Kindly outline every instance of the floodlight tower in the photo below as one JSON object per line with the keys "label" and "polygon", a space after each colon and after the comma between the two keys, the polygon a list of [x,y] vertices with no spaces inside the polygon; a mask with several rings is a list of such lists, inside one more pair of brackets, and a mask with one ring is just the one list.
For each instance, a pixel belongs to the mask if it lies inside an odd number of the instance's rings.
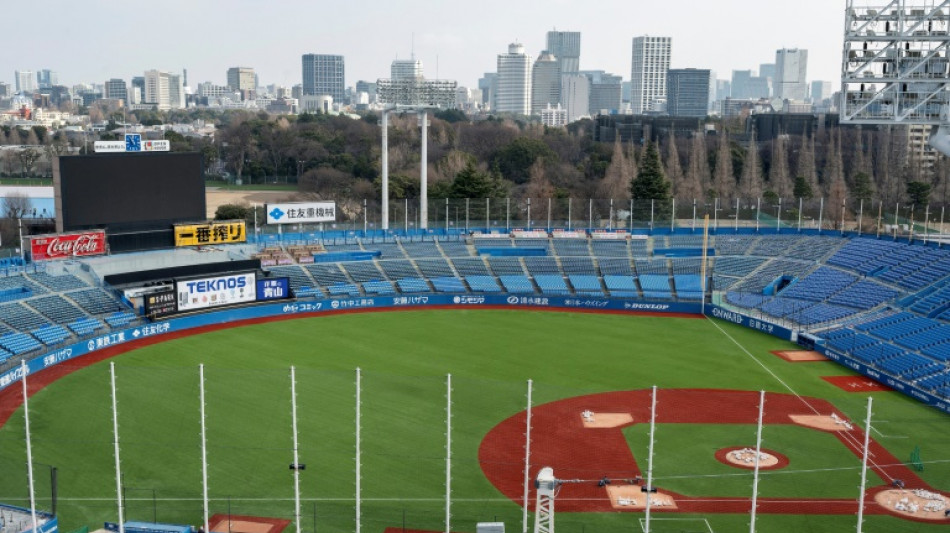
{"label": "floodlight tower", "polygon": [[554,514],[555,492],[560,482],[555,478],[552,467],[545,467],[541,469],[535,482],[537,492],[535,514],[535,522],[534,533],[554,533]]}
{"label": "floodlight tower", "polygon": [[382,194],[381,205],[382,230],[389,229],[388,198],[388,112],[399,111],[419,114],[421,132],[420,209],[420,228],[427,228],[428,211],[427,206],[427,118],[428,110],[454,107],[457,82],[448,80],[426,80],[421,78],[412,77],[408,78],[377,79],[377,92],[379,99],[385,106],[382,112],[382,140],[381,167]]}
{"label": "floodlight tower", "polygon": [[840,116],[842,123],[865,124],[931,125],[940,127],[931,137],[930,145],[950,156],[950,69],[950,0],[892,0],[881,6],[856,6],[854,0],[848,0],[846,9],[842,66],[842,97]]}

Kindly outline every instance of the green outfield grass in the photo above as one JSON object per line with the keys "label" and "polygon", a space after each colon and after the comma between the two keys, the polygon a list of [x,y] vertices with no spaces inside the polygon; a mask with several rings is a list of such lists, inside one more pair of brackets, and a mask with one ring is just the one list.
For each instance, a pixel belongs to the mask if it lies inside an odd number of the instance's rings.
{"label": "green outfield grass", "polygon": [[[476,521],[504,521],[510,531],[521,530],[521,507],[505,499],[482,475],[477,456],[482,437],[500,421],[525,409],[526,379],[534,379],[534,404],[598,392],[649,388],[714,388],[773,391],[825,398],[854,420],[863,420],[867,394],[847,394],[819,378],[849,372],[830,362],[791,364],[768,353],[790,344],[729,324],[698,319],[510,311],[462,310],[338,315],[242,327],[183,338],[135,350],[115,359],[127,519],[198,524],[201,518],[201,482],[198,363],[206,364],[209,484],[212,512],[292,518],[293,514],[291,403],[289,365],[296,367],[301,472],[301,524],[305,532],[352,531],[354,520],[355,367],[362,368],[362,476],[364,532],[379,532],[386,527],[442,530],[444,519],[446,373],[452,373],[452,523],[454,531],[474,531]],[[102,363],[74,372],[34,396],[30,404],[35,462],[58,467],[61,527],[67,530],[117,519],[108,363]],[[794,427],[768,427],[764,445],[788,455],[792,463],[784,472],[763,476],[762,496],[857,497],[857,460],[829,435]],[[706,452],[715,447],[754,444],[754,426],[665,426],[658,427],[657,474],[679,493],[704,494],[711,485],[725,487],[729,496],[751,491],[751,475],[719,464]],[[894,392],[875,393],[876,440],[903,459],[919,444],[927,464],[922,476],[937,489],[950,489],[950,437],[946,416]],[[23,504],[26,492],[22,409],[0,432],[0,501]],[[637,530],[638,513],[562,513],[557,519],[560,532]],[[760,531],[853,531],[853,516],[759,516]],[[870,515],[864,531],[923,531],[940,527]],[[739,515],[704,515],[716,532],[747,530],[748,516]],[[645,424],[626,431],[637,456],[645,455]],[[37,492],[47,498],[49,484],[44,467],[39,467]],[[799,467],[818,472],[788,474]],[[802,488],[822,484],[819,493]]]}

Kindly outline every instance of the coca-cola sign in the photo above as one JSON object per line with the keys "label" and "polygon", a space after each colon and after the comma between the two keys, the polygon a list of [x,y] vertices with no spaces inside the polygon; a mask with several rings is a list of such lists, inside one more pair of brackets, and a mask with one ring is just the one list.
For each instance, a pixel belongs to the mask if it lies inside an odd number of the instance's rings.
{"label": "coca-cola sign", "polygon": [[90,231],[79,233],[37,236],[31,238],[31,251],[33,261],[37,261],[61,259],[99,255],[106,253],[106,239],[104,231]]}

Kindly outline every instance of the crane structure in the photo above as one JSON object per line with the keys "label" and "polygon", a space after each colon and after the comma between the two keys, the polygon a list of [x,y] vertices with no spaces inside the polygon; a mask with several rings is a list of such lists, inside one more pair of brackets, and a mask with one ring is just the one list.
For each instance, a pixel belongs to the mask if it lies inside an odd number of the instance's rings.
{"label": "crane structure", "polygon": [[[640,484],[642,479],[639,475],[634,478],[611,478],[605,475],[603,478],[594,480],[574,479],[559,479],[555,477],[552,467],[543,467],[535,479],[536,497],[534,533],[554,533],[554,526],[555,500],[560,486],[566,484],[581,484],[594,483],[602,487],[610,484],[615,481],[632,484]],[[642,487],[641,491],[655,493],[657,489],[648,487]]]}
{"label": "crane structure", "polygon": [[881,124],[938,126],[930,138],[930,146],[950,156],[950,0],[879,0],[875,6],[856,5],[855,0],[848,0],[846,8],[842,65],[842,97],[840,105],[840,119],[842,123],[877,125]]}

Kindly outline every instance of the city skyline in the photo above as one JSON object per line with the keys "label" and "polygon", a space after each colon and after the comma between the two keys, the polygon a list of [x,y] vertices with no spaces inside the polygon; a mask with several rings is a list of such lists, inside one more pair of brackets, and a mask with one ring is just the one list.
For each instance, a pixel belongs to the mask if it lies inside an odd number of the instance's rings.
{"label": "city skyline", "polygon": [[[373,81],[388,76],[393,58],[408,59],[412,53],[425,64],[427,77],[457,80],[461,86],[475,87],[479,77],[493,70],[498,52],[517,40],[534,59],[545,48],[548,31],[580,31],[582,40],[580,69],[630,73],[630,42],[638,35],[667,35],[673,38],[671,68],[701,68],[713,70],[719,79],[730,79],[732,70],[757,69],[759,64],[773,61],[778,48],[809,49],[809,80],[831,80],[836,91],[839,84],[844,2],[804,0],[793,9],[731,0],[710,3],[697,0],[682,0],[678,16],[665,5],[630,5],[616,0],[602,0],[595,9],[574,0],[558,0],[515,4],[486,0],[482,14],[502,9],[506,16],[487,19],[476,13],[466,15],[450,5],[421,0],[405,0],[394,4],[370,0],[361,11],[330,19],[316,5],[285,1],[294,17],[278,17],[287,10],[262,13],[246,0],[237,0],[226,11],[209,4],[167,0],[162,10],[147,13],[109,8],[106,0],[93,1],[89,10],[78,11],[55,8],[64,1],[53,0],[52,14],[45,18],[42,39],[27,24],[8,29],[13,42],[31,42],[0,58],[0,81],[13,84],[14,71],[50,69],[58,73],[60,84],[98,83],[114,78],[127,79],[152,69],[176,72],[187,69],[191,88],[207,80],[224,86],[228,67],[243,65],[255,69],[262,84],[292,86],[301,83],[300,56],[311,53],[345,56],[347,87],[361,80]],[[163,29],[163,37],[152,42],[142,40],[142,25]],[[109,31],[89,31],[76,38],[75,27],[95,28],[98,24]],[[393,30],[393,20],[412,21]],[[88,49],[87,53],[70,42],[70,38]],[[259,25],[261,31],[245,31]]]}

